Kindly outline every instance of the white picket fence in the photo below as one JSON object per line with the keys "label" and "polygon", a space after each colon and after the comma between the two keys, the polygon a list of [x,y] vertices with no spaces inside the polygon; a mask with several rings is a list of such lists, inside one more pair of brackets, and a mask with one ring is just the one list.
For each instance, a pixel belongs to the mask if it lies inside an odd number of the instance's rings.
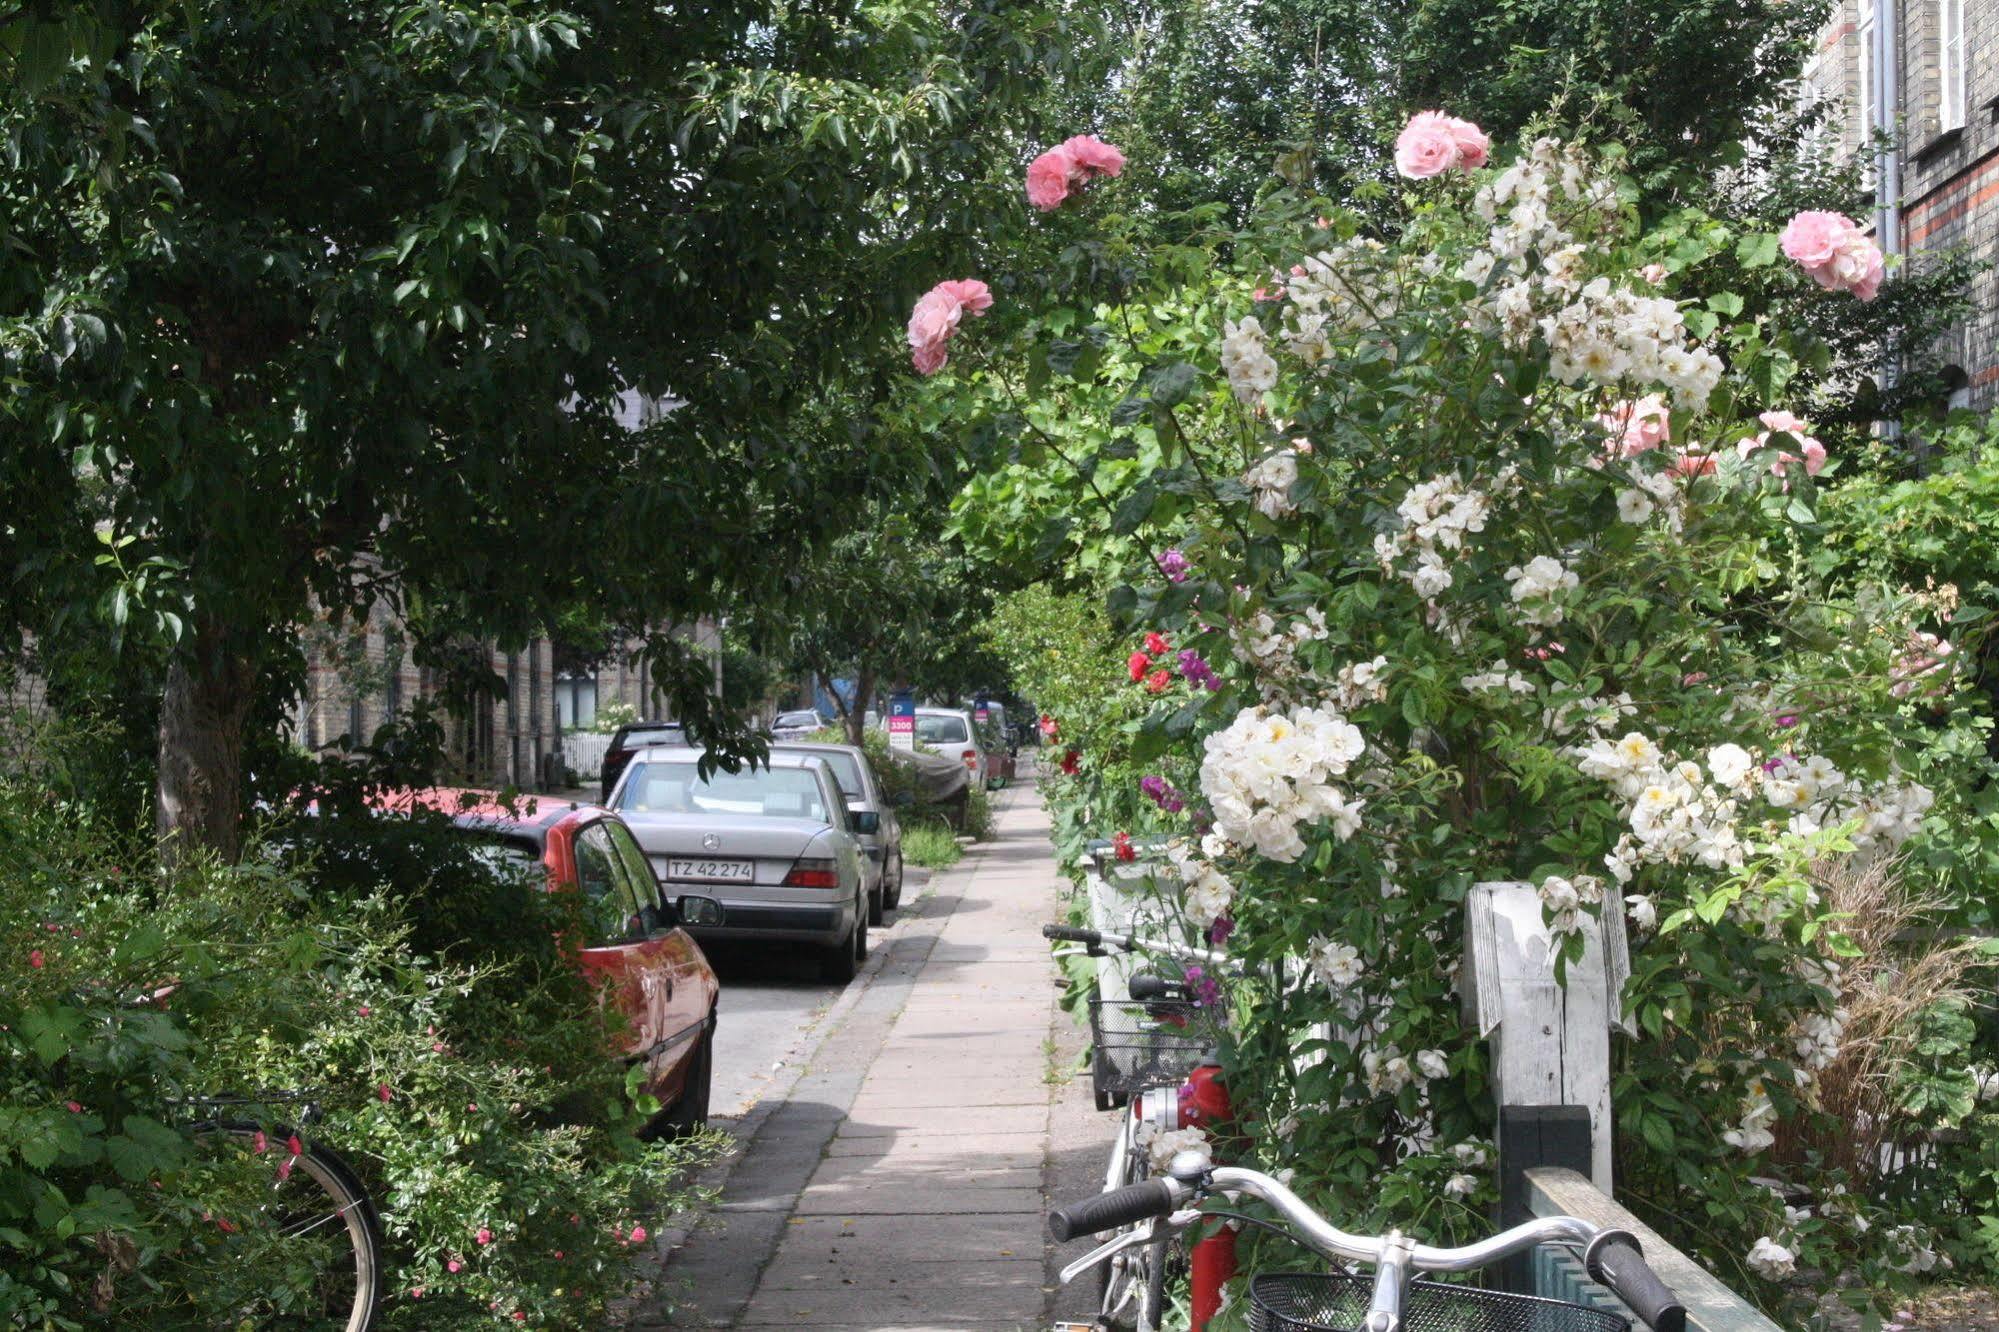
{"label": "white picket fence", "polygon": [[603,760],[613,738],[607,734],[585,731],[564,733],[561,741],[563,762],[576,773],[578,782],[585,786],[594,786],[598,780]]}

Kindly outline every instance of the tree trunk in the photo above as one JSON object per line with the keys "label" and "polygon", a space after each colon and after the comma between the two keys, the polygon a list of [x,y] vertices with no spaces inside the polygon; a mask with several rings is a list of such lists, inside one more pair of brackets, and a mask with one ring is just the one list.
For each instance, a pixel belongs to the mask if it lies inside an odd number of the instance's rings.
{"label": "tree trunk", "polygon": [[189,852],[208,851],[232,862],[239,855],[244,733],[251,706],[256,673],[254,660],[236,649],[226,628],[204,616],[168,666],[160,715],[156,801],[156,831],[163,859],[170,864]]}
{"label": "tree trunk", "polygon": [[856,675],[853,707],[844,715],[847,743],[858,746],[863,745],[867,708],[874,691],[877,673],[870,668],[862,668]]}

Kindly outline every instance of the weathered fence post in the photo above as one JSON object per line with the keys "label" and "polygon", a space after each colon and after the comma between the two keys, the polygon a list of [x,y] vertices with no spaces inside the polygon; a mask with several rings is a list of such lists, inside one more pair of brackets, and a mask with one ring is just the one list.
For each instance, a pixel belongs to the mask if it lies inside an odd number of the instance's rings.
{"label": "weathered fence post", "polygon": [[[1521,1150],[1532,1145],[1507,1139],[1510,1107],[1579,1106],[1589,1115],[1589,1174],[1607,1196],[1612,1190],[1609,1030],[1622,1026],[1621,993],[1630,969],[1622,912],[1614,901],[1605,903],[1598,929],[1585,930],[1583,959],[1566,969],[1565,983],[1557,980],[1554,964],[1560,944],[1544,924],[1540,895],[1531,883],[1487,882],[1474,885],[1467,906],[1466,982],[1462,987],[1468,1017],[1481,1036],[1493,1039],[1493,1065],[1501,1111],[1499,1149],[1501,1177],[1538,1165],[1572,1163],[1527,1159]],[[1514,1114],[1516,1127],[1529,1121]]]}

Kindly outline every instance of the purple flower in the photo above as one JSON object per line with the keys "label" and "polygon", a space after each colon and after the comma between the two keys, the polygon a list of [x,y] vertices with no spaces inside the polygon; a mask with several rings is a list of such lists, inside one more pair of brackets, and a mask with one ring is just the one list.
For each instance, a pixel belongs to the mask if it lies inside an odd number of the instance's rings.
{"label": "purple flower", "polygon": [[1231,917],[1224,915],[1216,918],[1209,927],[1208,936],[1211,943],[1217,946],[1223,945],[1234,931],[1235,924]]}
{"label": "purple flower", "polygon": [[1775,773],[1781,769],[1796,764],[1797,760],[1794,754],[1787,753],[1767,760],[1761,765],[1764,773]]}
{"label": "purple flower", "polygon": [[1204,968],[1198,965],[1190,965],[1185,969],[1184,982],[1187,990],[1192,996],[1196,1007],[1212,1009],[1219,1006],[1222,995],[1219,982],[1205,972]]}
{"label": "purple flower", "polygon": [[1149,775],[1141,779],[1140,786],[1143,793],[1162,809],[1171,813],[1178,813],[1185,808],[1185,797],[1164,778],[1156,775]]}
{"label": "purple flower", "polygon": [[1775,725],[1780,729],[1789,729],[1798,725],[1799,719],[1796,715],[1787,714],[1775,717]]}
{"label": "purple flower", "polygon": [[1174,584],[1185,582],[1192,564],[1178,548],[1170,548],[1157,556],[1157,564],[1163,574]]}
{"label": "purple flower", "polygon": [[1200,655],[1192,649],[1182,649],[1177,655],[1180,674],[1192,685],[1214,691],[1221,687],[1220,679]]}
{"label": "purple flower", "polygon": [[1177,1102],[1180,1122],[1189,1125],[1197,1124],[1201,1117],[1197,1101],[1198,1095],[1194,1084],[1190,1081],[1184,1081],[1177,1090]]}

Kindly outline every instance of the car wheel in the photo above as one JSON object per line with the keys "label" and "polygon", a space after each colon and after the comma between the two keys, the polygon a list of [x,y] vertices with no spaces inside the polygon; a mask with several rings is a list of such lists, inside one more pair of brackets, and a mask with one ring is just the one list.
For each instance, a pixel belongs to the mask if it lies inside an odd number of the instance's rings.
{"label": "car wheel", "polygon": [[694,1133],[706,1127],[710,1107],[713,1071],[713,1046],[715,1029],[712,1022],[690,1067],[680,1097],[663,1118],[662,1126],[667,1136],[680,1136]]}
{"label": "car wheel", "polygon": [[890,909],[899,909],[902,897],[904,872],[903,860],[899,849],[894,864],[893,890],[886,887],[886,874],[885,878],[885,904]]}
{"label": "car wheel", "polygon": [[867,915],[864,902],[857,902],[857,919],[852,931],[846,940],[831,946],[822,957],[821,972],[824,980],[831,983],[843,985],[854,979],[868,954]]}
{"label": "car wheel", "polygon": [[867,911],[868,924],[877,927],[883,925],[884,921],[886,887],[884,875],[884,882],[878,885],[875,891],[869,895]]}

